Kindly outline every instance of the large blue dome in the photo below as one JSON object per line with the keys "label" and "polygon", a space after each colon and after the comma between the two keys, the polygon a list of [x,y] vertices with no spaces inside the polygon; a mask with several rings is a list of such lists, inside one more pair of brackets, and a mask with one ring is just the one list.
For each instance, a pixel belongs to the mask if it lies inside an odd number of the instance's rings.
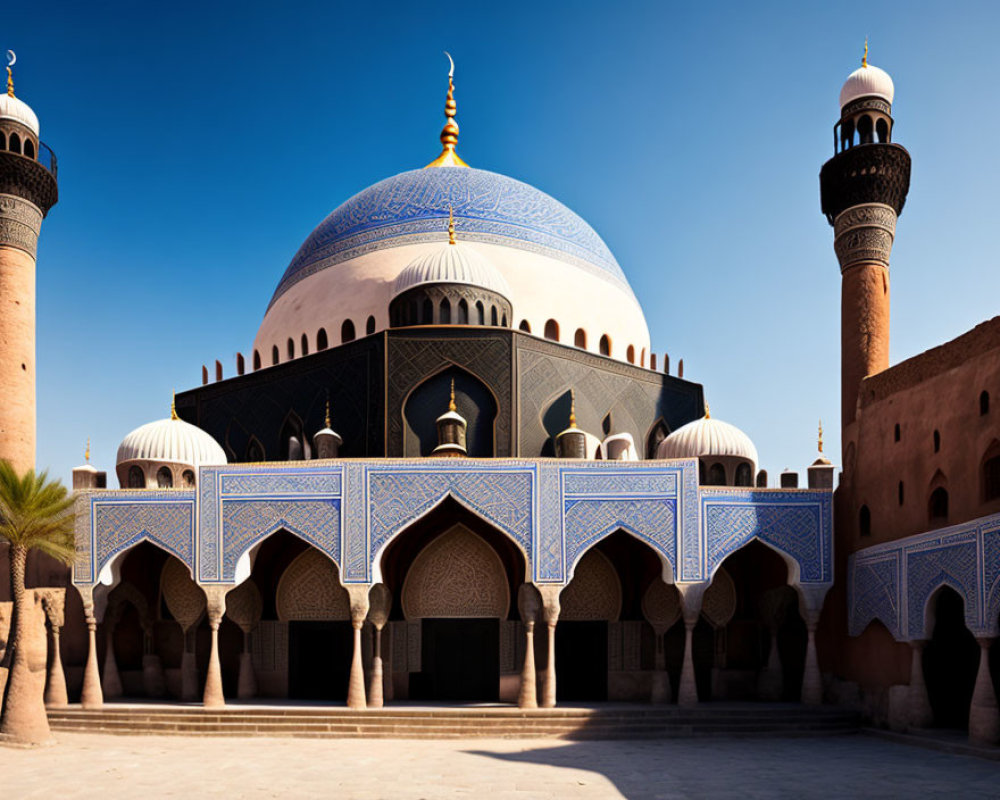
{"label": "large blue dome", "polygon": [[372,185],[340,205],[311,233],[291,262],[272,297],[271,304],[297,282],[324,269],[366,253],[416,242],[440,240],[445,232],[449,204],[454,210],[459,240],[497,244],[536,252],[570,263],[607,280],[634,297],[619,264],[601,238],[582,218],[548,195],[523,182],[485,170],[457,167],[440,167],[405,172]]}

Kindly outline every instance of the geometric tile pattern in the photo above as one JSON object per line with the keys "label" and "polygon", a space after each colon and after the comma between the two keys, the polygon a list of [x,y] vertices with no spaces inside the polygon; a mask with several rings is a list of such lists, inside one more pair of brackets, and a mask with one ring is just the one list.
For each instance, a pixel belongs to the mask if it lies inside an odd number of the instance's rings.
{"label": "geometric tile pattern", "polygon": [[[595,542],[621,528],[650,545],[669,566],[676,582],[705,583],[724,558],[756,537],[786,554],[804,585],[828,586],[832,561],[831,492],[698,488],[696,460],[621,462],[571,462],[553,459],[378,459],[316,464],[229,465],[199,468],[197,491],[105,491],[79,495],[76,506],[90,513],[77,519],[77,542],[81,557],[74,571],[74,583],[92,585],[109,558],[147,537],[191,566],[200,584],[232,584],[240,556],[277,530],[286,529],[317,547],[339,566],[344,583],[370,583],[381,551],[389,540],[450,496],[509,536],[524,552],[535,583],[565,584],[576,562]],[[873,616],[885,613],[874,595],[862,593]],[[990,546],[1000,549],[1000,522],[991,535]]]}
{"label": "geometric tile pattern", "polygon": [[864,549],[853,554],[848,562],[849,633],[857,637],[874,618],[881,621],[899,641],[930,638],[927,623],[928,606],[936,590],[942,586],[952,587],[964,600],[966,626],[976,636],[996,636],[1000,630],[997,619],[1000,614],[1000,513]]}
{"label": "geometric tile pattern", "polygon": [[74,572],[74,582],[95,583],[102,569],[118,554],[144,540],[149,540],[176,556],[193,571],[194,567],[194,522],[195,504],[194,493],[190,491],[139,492],[95,492],[88,495],[90,523],[88,555],[78,563]]}
{"label": "geometric tile pattern", "polygon": [[808,501],[799,493],[746,489],[742,490],[707,490],[702,492],[701,502],[708,546],[707,561],[707,574],[711,576],[727,556],[754,539],[758,539],[780,551],[795,562],[799,571],[799,583],[832,583],[832,518],[830,493],[816,493]]}

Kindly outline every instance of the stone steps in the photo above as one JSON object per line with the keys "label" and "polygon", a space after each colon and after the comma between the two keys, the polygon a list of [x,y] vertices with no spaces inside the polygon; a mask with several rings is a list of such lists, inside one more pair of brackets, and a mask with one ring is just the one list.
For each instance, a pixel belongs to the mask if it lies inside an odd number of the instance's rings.
{"label": "stone steps", "polygon": [[96,732],[125,735],[284,736],[335,738],[531,738],[614,739],[710,736],[810,736],[852,733],[859,731],[859,715],[837,709],[756,706],[748,705],[740,708],[703,706],[696,709],[638,707],[634,709],[617,708],[521,710],[513,708],[467,709],[384,709],[361,712],[343,708],[265,708],[235,705],[222,710],[207,710],[200,707],[109,706],[98,710],[84,710],[79,707],[49,711],[50,726],[57,731]]}

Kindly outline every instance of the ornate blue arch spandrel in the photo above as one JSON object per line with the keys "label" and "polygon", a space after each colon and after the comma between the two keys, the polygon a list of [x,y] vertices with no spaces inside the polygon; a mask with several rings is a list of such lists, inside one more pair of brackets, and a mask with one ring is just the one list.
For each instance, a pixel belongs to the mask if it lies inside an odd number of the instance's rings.
{"label": "ornate blue arch spandrel", "polygon": [[286,529],[313,545],[339,563],[341,554],[341,497],[343,493],[343,467],[339,465],[305,466],[234,465],[225,467],[203,468],[199,475],[199,544],[198,577],[202,583],[232,582],[240,556],[275,531]]}
{"label": "ornate blue arch spandrel", "polygon": [[982,525],[981,533],[983,546],[984,581],[983,582],[985,607],[983,623],[986,630],[996,631],[1000,622],[1000,564],[1000,521],[995,520],[991,523]]}
{"label": "ornate blue arch spandrel", "polygon": [[851,636],[858,636],[872,620],[880,620],[897,640],[903,637],[903,605],[901,571],[901,553],[890,552],[859,562],[856,556],[851,556],[849,570],[851,576],[848,586],[849,632]]}
{"label": "ornate blue arch spandrel", "polygon": [[638,468],[612,463],[590,465],[586,468],[562,468],[560,476],[560,505],[565,555],[564,576],[568,576],[577,560],[599,540],[619,529],[627,531],[648,544],[670,563],[672,571],[676,574],[680,492],[685,469],[681,465]]}
{"label": "ornate blue arch spandrel", "polygon": [[786,554],[799,565],[801,583],[827,584],[832,582],[832,494],[828,491],[781,492],[747,489],[748,490],[701,491],[702,521],[707,551],[704,578],[709,578],[724,559],[754,539],[759,539]]}
{"label": "ornate blue arch spandrel", "polygon": [[504,464],[486,467],[477,464],[433,463],[422,464],[396,464],[366,467],[365,472],[369,567],[382,547],[394,536],[450,496],[484,518],[513,539],[531,560],[535,516],[534,508],[537,480],[536,467],[530,464],[516,465]]}
{"label": "ornate blue arch spandrel", "polygon": [[925,611],[929,600],[936,590],[943,585],[949,586],[961,595],[964,601],[966,625],[974,632],[980,628],[981,594],[978,577],[978,552],[976,531],[972,530],[958,535],[943,537],[937,541],[926,541],[906,550],[907,579],[907,639],[928,639],[933,631],[925,631]]}
{"label": "ornate blue arch spandrel", "polygon": [[[103,568],[122,552],[144,540],[152,542],[174,555],[193,571],[194,570],[195,504],[194,492],[177,490],[154,492],[119,492],[88,495],[90,522],[90,548],[89,569],[87,573],[81,570],[74,571],[74,582],[81,584],[96,584]],[[78,542],[78,548],[84,543]]]}

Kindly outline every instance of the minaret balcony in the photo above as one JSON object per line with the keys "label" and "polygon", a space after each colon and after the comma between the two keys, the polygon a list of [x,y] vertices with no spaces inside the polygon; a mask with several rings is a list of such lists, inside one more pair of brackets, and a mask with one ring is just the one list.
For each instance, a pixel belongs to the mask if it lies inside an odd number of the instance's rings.
{"label": "minaret balcony", "polygon": [[839,214],[848,208],[865,203],[881,203],[892,207],[898,216],[902,211],[909,188],[911,161],[908,151],[900,145],[891,143],[872,143],[856,146],[839,153],[824,164],[820,172],[822,210],[831,225]]}

